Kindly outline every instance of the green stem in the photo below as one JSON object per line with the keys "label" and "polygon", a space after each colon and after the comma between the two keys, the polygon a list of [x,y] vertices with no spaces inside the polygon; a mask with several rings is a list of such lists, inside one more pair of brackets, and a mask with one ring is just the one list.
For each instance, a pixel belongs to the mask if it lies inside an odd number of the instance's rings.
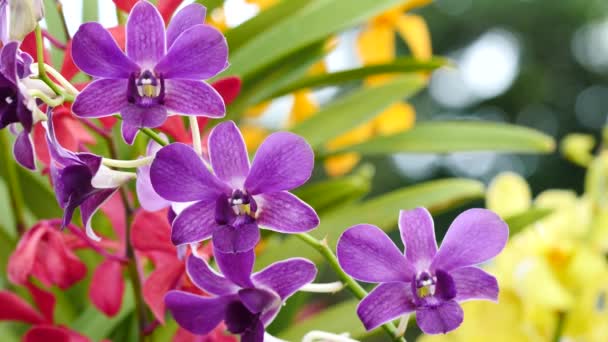
{"label": "green stem", "polygon": [[8,130],[3,130],[0,133],[0,144],[4,146],[5,150],[2,155],[4,159],[2,163],[6,170],[6,182],[9,189],[10,197],[18,236],[21,236],[25,231],[26,227],[24,198],[23,197],[17,172],[17,165],[12,157],[12,153]]}
{"label": "green stem", "polygon": [[[138,324],[138,341],[143,341],[145,337],[143,333],[147,323],[146,310],[145,304],[143,298],[142,285],[139,273],[137,259],[135,252],[130,240],[132,219],[134,214],[134,209],[129,199],[125,186],[122,186],[119,191],[125,210],[126,223],[125,240],[125,256],[128,261],[127,267],[130,280],[133,286],[133,289],[135,301],[135,307]],[[104,136],[109,148],[110,154],[113,159],[118,159],[118,154],[115,143],[110,136]]]}
{"label": "green stem", "polygon": [[167,146],[168,144],[165,140],[161,138],[158,134],[151,129],[149,128],[140,128],[140,131],[145,134],[152,139],[162,146]]}
{"label": "green stem", "polygon": [[[57,95],[62,95],[67,100],[68,98],[64,92],[60,89],[58,85],[53,82],[49,77],[47,73],[45,68],[44,57],[44,44],[41,30],[40,25],[37,25],[35,30],[36,42],[37,56],[38,62],[39,79],[46,83]],[[73,95],[72,98],[73,101]]]}
{"label": "green stem", "polygon": [[566,317],[566,313],[562,311],[558,312],[558,318],[556,326],[554,332],[552,340],[554,342],[559,342],[563,333],[565,326]]}
{"label": "green stem", "polygon": [[[343,271],[339,264],[337,257],[329,247],[325,240],[321,241],[318,240],[309,234],[304,233],[296,235],[303,241],[318,251],[325,258],[329,265],[354,296],[360,300],[364,298],[368,294],[363,287],[347,274]],[[389,322],[381,326],[390,337],[392,341],[399,342],[406,342],[404,338],[400,336],[397,336],[397,330],[393,323]]]}

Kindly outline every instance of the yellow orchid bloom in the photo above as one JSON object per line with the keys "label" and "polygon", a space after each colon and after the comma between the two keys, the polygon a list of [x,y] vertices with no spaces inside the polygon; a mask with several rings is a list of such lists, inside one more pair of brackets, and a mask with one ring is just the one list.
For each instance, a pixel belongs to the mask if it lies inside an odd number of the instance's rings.
{"label": "yellow orchid bloom", "polygon": [[486,207],[495,212],[501,217],[506,218],[523,212],[531,206],[532,198],[530,189],[525,179],[516,173],[510,172],[504,172],[493,179],[489,187],[486,196]]}
{"label": "yellow orchid bloom", "polygon": [[601,250],[595,246],[589,238],[598,214],[586,195],[579,197],[573,192],[562,190],[549,190],[539,194],[532,202],[527,182],[514,173],[503,173],[493,180],[488,188],[487,204],[503,216],[512,216],[526,211],[531,206],[553,209],[550,214],[513,236],[505,249],[489,266],[491,273],[497,276],[501,291],[498,305],[476,301],[465,304],[465,321],[459,329],[446,335],[420,338],[425,342],[456,341],[484,341],[489,339],[501,341],[548,341],[553,338],[561,315],[564,315],[564,326],[561,337],[569,341],[608,341],[608,309],[605,302],[608,291],[608,265]]}
{"label": "yellow orchid bloom", "polygon": [[[364,65],[389,62],[395,58],[395,34],[398,33],[407,44],[416,58],[425,59],[432,57],[432,51],[429,31],[425,22],[421,17],[404,13],[404,12],[427,4],[431,0],[409,0],[371,20],[364,28],[359,39],[359,52]],[[400,102],[389,106],[386,110],[370,121],[344,134],[329,142],[326,146],[329,150],[333,150],[366,141],[374,136],[395,134],[404,131],[413,127],[415,120],[415,109],[409,104]],[[293,93],[294,101],[289,117],[288,125],[292,126],[310,117],[317,111],[319,106],[314,100],[309,89],[304,89]],[[361,157],[355,153],[347,153],[328,158],[325,163],[326,172],[331,176],[339,176],[350,172],[359,161]],[[243,133],[250,146],[257,146],[263,138],[262,130],[246,128]],[[257,118],[269,107],[267,102],[249,108],[245,114],[246,118]],[[258,6],[263,10],[275,4],[277,0],[247,0],[247,2]],[[375,85],[391,76],[381,76],[366,79],[365,83],[369,85]],[[317,74],[325,71],[323,63],[317,63],[311,69],[310,74]],[[329,42],[328,46],[336,46]]]}
{"label": "yellow orchid bloom", "polygon": [[[420,59],[429,59],[432,55],[432,49],[429,31],[424,19],[418,16],[404,13],[407,11],[427,4],[430,0],[411,0],[384,13],[373,19],[365,25],[358,39],[358,53],[364,65],[383,63],[389,62],[395,58],[396,33],[398,33],[411,50],[413,56]],[[363,142],[375,136],[400,133],[413,127],[415,120],[415,109],[409,104],[400,102],[390,106],[371,121],[343,135],[328,143],[328,149],[332,150]],[[350,171],[360,161],[360,156],[355,153],[348,153],[328,158],[325,165],[327,173],[331,176],[340,176]],[[380,75],[366,79],[365,84],[372,86],[388,81],[392,76]]]}

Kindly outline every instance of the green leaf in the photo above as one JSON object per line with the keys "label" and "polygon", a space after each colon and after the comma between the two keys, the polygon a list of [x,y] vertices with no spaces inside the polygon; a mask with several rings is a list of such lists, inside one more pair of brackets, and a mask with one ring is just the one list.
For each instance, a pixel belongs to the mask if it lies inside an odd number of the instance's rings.
{"label": "green leaf", "polygon": [[125,290],[121,309],[117,315],[113,317],[107,317],[92,305],[87,308],[75,321],[69,325],[72,329],[81,333],[96,341],[102,340],[110,334],[116,326],[122,322],[125,318],[133,312],[134,308],[133,288],[130,282],[126,282]]}
{"label": "green leaf", "polygon": [[526,227],[544,218],[553,212],[553,209],[533,207],[522,213],[514,215],[509,217],[505,220],[509,227],[510,237],[516,234]]}
{"label": "green leaf", "polygon": [[466,151],[485,151],[531,153],[548,153],[553,151],[555,147],[555,142],[550,136],[535,130],[524,127],[509,124],[475,121],[463,121],[443,122],[436,121],[419,123],[411,130],[394,135],[377,137],[360,144],[349,146],[330,153],[355,152],[365,155],[380,155],[400,153],[446,153]]}
{"label": "green leaf", "polygon": [[290,84],[280,89],[268,98],[272,98],[287,94],[301,89],[339,85],[349,82],[360,80],[370,76],[385,74],[393,74],[408,73],[424,71],[431,71],[447,64],[447,60],[443,58],[437,57],[427,61],[416,60],[410,57],[396,59],[389,63],[366,66],[359,68],[337,72],[306,77]]}
{"label": "green leaf", "polygon": [[303,137],[316,149],[331,139],[351,130],[368,121],[380,113],[390,105],[395,102],[413,95],[422,88],[425,83],[424,78],[413,75],[409,75],[396,78],[388,83],[375,87],[363,88],[338,99],[324,107],[313,116],[295,126],[292,131]]}
{"label": "green leaf", "polygon": [[[44,0],[45,10],[45,16],[46,28],[48,32],[60,41],[64,43],[68,40],[67,39],[62,21],[55,0]],[[53,46],[50,50],[51,50],[51,54],[53,65],[58,66],[62,65],[63,58],[64,54],[63,51]]]}
{"label": "green leaf", "polygon": [[341,178],[325,180],[319,182],[308,184],[294,191],[294,194],[313,207],[319,214],[336,206],[347,204],[360,199],[370,191],[371,187],[371,183],[375,170],[373,164],[365,164],[354,171],[351,175]]}
{"label": "green leaf", "polygon": [[37,218],[56,218],[61,217],[63,212],[59,207],[56,200],[55,195],[46,178],[36,173],[31,172],[21,168],[18,171],[20,180],[21,188],[24,194],[27,207]]}
{"label": "green leaf", "polygon": [[207,9],[207,14],[209,15],[212,10],[222,5],[223,5],[224,0],[198,0],[194,2],[204,5]]}
{"label": "green leaf", "polygon": [[318,41],[322,40],[332,34],[361,23],[373,16],[403,2],[403,0],[311,0],[303,7],[287,19],[276,23],[270,23],[270,28],[262,33],[255,36],[231,55],[231,66],[226,74],[246,76],[262,69],[306,46]]}
{"label": "green leaf", "polygon": [[[53,191],[50,186],[48,179],[36,172],[29,171],[18,165],[15,165],[17,172],[17,176],[19,180],[19,187],[23,195],[25,204],[27,208],[37,219],[44,218],[54,218],[61,217],[62,211],[58,205]],[[11,147],[4,144],[13,144],[13,141],[1,141],[0,143],[0,156],[2,156],[2,160],[13,159],[12,155],[6,156],[5,153],[10,153]],[[8,181],[6,168],[3,165],[0,169],[0,175],[6,183]]]}
{"label": "green leaf", "polygon": [[248,106],[257,104],[270,94],[274,92],[279,88],[301,77],[307,72],[312,65],[323,57],[324,53],[323,46],[325,42],[318,42],[299,51],[291,58],[287,59],[276,65],[268,72],[258,75],[253,76],[253,78],[244,80],[242,94],[229,106],[227,118],[236,119],[242,115]]}
{"label": "green leaf", "polygon": [[88,1],[83,1],[83,5],[82,22],[90,22],[97,21],[99,13],[98,12],[98,0],[86,0]]}
{"label": "green leaf", "polygon": [[[454,178],[427,182],[394,191],[375,197],[363,202],[342,206],[321,216],[321,225],[310,233],[320,239],[327,237],[329,243],[333,246],[341,233],[349,227],[362,222],[375,225],[386,231],[390,231],[396,227],[399,213],[401,209],[410,209],[421,206],[427,208],[433,213],[439,213],[477,198],[482,198],[484,194],[484,185],[476,180]],[[296,237],[288,237],[280,244],[280,248],[268,249],[258,258],[256,267],[262,267],[276,261],[296,256],[306,257],[314,261],[320,261],[321,257],[313,248],[303,248],[303,243]]]}
{"label": "green leaf", "polygon": [[365,329],[358,318],[356,312],[358,301],[354,300],[351,300],[332,306],[303,321],[298,322],[280,333],[278,337],[285,340],[292,341],[300,341],[305,334],[313,330],[319,330],[336,333],[350,333],[352,338],[356,338],[366,333]]}
{"label": "green leaf", "polygon": [[233,53],[250,40],[273,27],[279,22],[288,18],[310,2],[310,0],[284,0],[263,11],[254,17],[238,26],[225,32],[225,35],[232,53]]}

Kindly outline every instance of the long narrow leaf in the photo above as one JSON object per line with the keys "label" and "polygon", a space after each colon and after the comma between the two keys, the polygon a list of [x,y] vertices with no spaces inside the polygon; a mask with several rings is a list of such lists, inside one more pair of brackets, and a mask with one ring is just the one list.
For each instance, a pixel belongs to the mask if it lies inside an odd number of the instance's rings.
{"label": "long narrow leaf", "polygon": [[377,14],[403,2],[403,0],[311,0],[295,14],[273,26],[269,29],[251,39],[234,53],[231,58],[231,66],[226,73],[243,77],[255,72],[287,56],[303,47],[325,38],[332,34],[361,23]]}
{"label": "long narrow leaf", "polygon": [[243,45],[263,32],[277,25],[277,23],[288,18],[310,2],[310,0],[284,0],[265,10],[244,23],[234,28],[227,31],[225,35],[230,47],[232,53],[236,52]]}
{"label": "long narrow leaf", "polygon": [[286,86],[271,95],[270,98],[276,97],[290,93],[300,89],[340,85],[349,82],[360,80],[370,76],[382,74],[393,74],[408,73],[434,70],[447,64],[447,60],[443,58],[437,57],[427,61],[418,60],[408,57],[397,59],[389,63],[365,66],[360,68],[353,69],[337,72],[312,76],[301,79]]}
{"label": "long narrow leaf", "polygon": [[409,75],[396,78],[388,83],[379,86],[368,88],[362,88],[335,101],[324,107],[315,115],[294,127],[293,132],[302,136],[316,149],[328,141],[372,119],[393,103],[411,96],[420,90],[425,83],[424,78],[414,75]]}
{"label": "long narrow leaf", "polygon": [[486,151],[532,153],[548,153],[554,151],[555,143],[551,137],[541,132],[524,127],[500,123],[473,121],[454,121],[452,122],[426,122],[417,124],[413,129],[399,134],[377,137],[360,144],[346,147],[331,153],[355,152],[367,155],[381,155],[399,153],[444,153],[468,151]]}

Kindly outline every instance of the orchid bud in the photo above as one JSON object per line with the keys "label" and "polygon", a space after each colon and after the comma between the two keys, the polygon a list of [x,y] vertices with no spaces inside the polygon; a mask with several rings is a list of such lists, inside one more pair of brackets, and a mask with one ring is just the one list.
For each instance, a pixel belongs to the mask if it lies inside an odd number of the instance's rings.
{"label": "orchid bud", "polygon": [[[0,0],[0,13],[3,27],[0,32],[4,34],[5,27],[8,26],[8,34],[2,36],[3,42],[7,41],[6,37],[7,35],[9,40],[23,40],[25,36],[34,30],[37,24],[44,16],[44,5],[42,0]],[[8,3],[8,8],[6,9],[6,3]],[[4,12],[8,9],[8,13]]]}

